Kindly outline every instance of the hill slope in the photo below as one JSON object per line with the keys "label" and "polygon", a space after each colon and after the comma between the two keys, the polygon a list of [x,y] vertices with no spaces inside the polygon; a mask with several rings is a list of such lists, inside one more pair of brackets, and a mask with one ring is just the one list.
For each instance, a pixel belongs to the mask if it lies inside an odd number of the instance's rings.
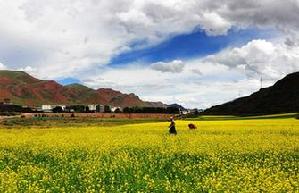
{"label": "hill slope", "polygon": [[249,96],[239,98],[233,101],[220,105],[214,106],[209,109],[205,110],[203,114],[220,115],[225,115],[230,114],[234,115],[263,114],[283,113],[292,112],[299,112],[299,72],[295,72],[278,81],[272,86],[268,88],[264,88],[256,92]]}
{"label": "hill slope", "polygon": [[143,101],[137,96],[133,94],[124,94],[118,91],[111,89],[106,88],[102,88],[95,90],[79,84],[74,84],[63,86],[52,80],[39,80],[22,71],[14,71],[0,70],[0,101],[3,101],[4,98],[10,98],[13,103],[23,105],[34,106],[38,106],[44,104],[107,104],[111,105],[124,107],[129,106],[163,106],[163,104],[159,102],[149,102]]}

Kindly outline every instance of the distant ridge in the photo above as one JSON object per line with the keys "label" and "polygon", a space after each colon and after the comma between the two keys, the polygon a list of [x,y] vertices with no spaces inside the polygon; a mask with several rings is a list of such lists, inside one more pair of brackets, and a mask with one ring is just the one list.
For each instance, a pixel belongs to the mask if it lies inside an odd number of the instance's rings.
{"label": "distant ridge", "polygon": [[142,101],[139,97],[134,94],[124,94],[118,91],[116,91],[110,88],[102,88],[95,90],[80,84],[72,84],[63,86],[53,80],[39,80],[22,71],[16,71],[0,70],[0,101],[3,101],[5,98],[9,98],[15,104],[31,106],[39,106],[43,104],[101,104],[125,107],[138,106],[161,107],[166,105],[160,102],[152,102]]}
{"label": "distant ridge", "polygon": [[268,88],[263,88],[249,96],[239,98],[233,101],[220,105],[214,106],[204,111],[203,114],[218,115],[249,115],[262,114],[285,113],[294,113],[299,112],[299,72],[295,72],[288,75],[284,78],[278,81],[272,86]]}

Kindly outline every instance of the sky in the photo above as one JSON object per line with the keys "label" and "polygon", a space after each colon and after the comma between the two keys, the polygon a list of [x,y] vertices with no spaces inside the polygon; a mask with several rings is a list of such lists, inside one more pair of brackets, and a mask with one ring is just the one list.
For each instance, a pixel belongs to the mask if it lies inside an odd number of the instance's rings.
{"label": "sky", "polygon": [[[245,1],[235,0],[165,0],[161,1],[151,0],[13,0],[0,0],[0,69],[13,70],[23,70],[40,79],[53,79],[62,84],[80,83],[93,88],[99,88],[106,87],[115,89],[125,93],[134,93],[144,100],[153,101],[161,101],[167,104],[178,103],[189,108],[207,108],[213,105],[224,103],[238,97],[248,95],[258,90],[262,87],[268,87],[288,74],[299,70],[299,0],[249,0]],[[261,77],[263,81],[261,86]]]}

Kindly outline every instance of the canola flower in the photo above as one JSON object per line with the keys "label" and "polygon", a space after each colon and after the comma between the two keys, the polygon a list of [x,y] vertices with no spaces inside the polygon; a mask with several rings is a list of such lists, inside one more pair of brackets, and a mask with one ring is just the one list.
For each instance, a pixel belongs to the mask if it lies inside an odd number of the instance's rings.
{"label": "canola flower", "polygon": [[80,128],[72,127],[68,128],[0,130],[0,192],[299,192],[299,121],[294,119],[271,119],[267,120],[212,121],[194,121],[199,130],[191,131],[186,128],[189,121],[177,121],[178,136],[169,136],[167,128],[168,122],[135,124],[109,127],[90,127]]}

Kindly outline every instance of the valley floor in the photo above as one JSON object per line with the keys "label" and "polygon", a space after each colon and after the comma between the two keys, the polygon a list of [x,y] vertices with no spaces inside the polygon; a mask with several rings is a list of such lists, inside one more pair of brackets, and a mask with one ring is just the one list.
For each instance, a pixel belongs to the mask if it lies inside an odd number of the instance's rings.
{"label": "valley floor", "polygon": [[[299,120],[288,116],[275,118],[266,116],[260,119],[252,119],[232,120],[227,118],[206,117],[177,121],[178,136],[168,136],[168,122],[161,122],[141,120],[128,122],[129,120],[115,121],[111,124],[83,123],[63,126],[61,121],[48,128],[41,124],[41,129],[37,127],[30,128],[24,125],[25,130],[20,126],[7,125],[0,129],[0,192],[226,192],[295,192],[299,190]],[[198,126],[197,130],[188,130],[187,125],[192,122]],[[19,123],[15,120],[12,124]]]}

